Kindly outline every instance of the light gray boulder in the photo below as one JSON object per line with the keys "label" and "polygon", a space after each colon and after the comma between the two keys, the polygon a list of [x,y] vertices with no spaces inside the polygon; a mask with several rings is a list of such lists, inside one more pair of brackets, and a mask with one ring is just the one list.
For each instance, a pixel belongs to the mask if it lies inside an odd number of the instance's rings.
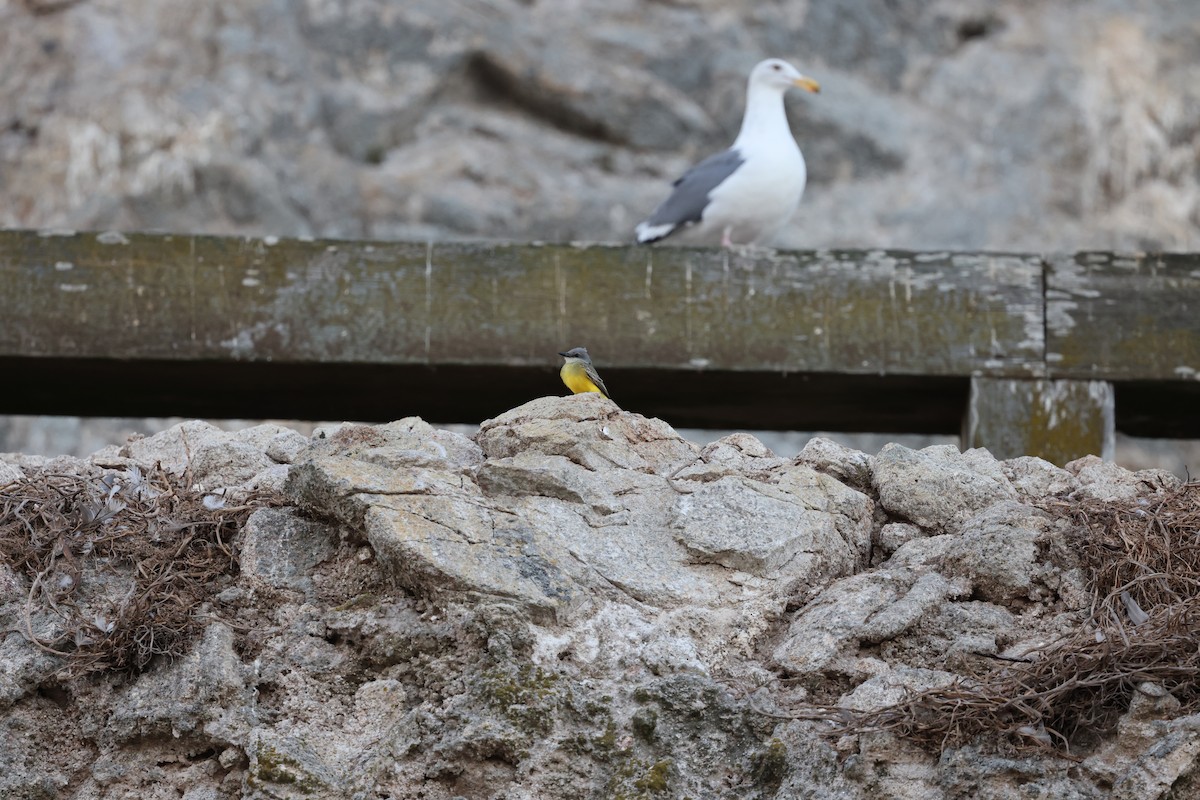
{"label": "light gray boulder", "polygon": [[672,477],[682,480],[709,481],[732,475],[761,475],[786,465],[789,461],[778,457],[757,438],[749,434],[735,433],[705,445],[700,452],[697,461],[677,471]]}
{"label": "light gray boulder", "polygon": [[189,652],[181,659],[160,669],[143,673],[130,685],[111,694],[101,690],[105,704],[87,710],[83,716],[83,732],[112,745],[143,738],[192,736],[230,744],[242,744],[253,722],[253,686],[251,682],[251,668],[240,659],[234,649],[234,633],[226,624],[215,622],[208,626]]}
{"label": "light gray boulder", "polygon": [[294,430],[275,424],[265,424],[237,431],[226,431],[203,421],[191,421],[178,424],[151,437],[131,439],[119,452],[119,456],[130,460],[146,471],[158,465],[177,475],[189,475],[194,483],[210,491],[242,484],[280,463],[289,463],[303,448],[308,440]]}
{"label": "light gray boulder", "polygon": [[907,543],[916,539],[923,538],[927,535],[919,526],[908,523],[888,523],[881,526],[878,536],[878,553],[884,559],[890,556]]}
{"label": "light gray boulder", "polygon": [[528,452],[562,456],[588,469],[619,468],[667,476],[698,458],[700,447],[681,438],[666,422],[623,412],[611,401],[594,392],[566,397],[546,397],[533,400],[481,424],[476,440],[488,459],[511,457]]}
{"label": "light gray boulder", "polygon": [[270,587],[295,590],[310,596],[313,592],[312,571],[317,565],[331,557],[336,552],[337,534],[328,525],[300,517],[291,509],[264,508],[254,512],[247,520],[243,530],[240,557],[241,572],[251,580]]}
{"label": "light gray boulder", "polygon": [[899,667],[867,679],[839,700],[839,706],[858,711],[878,711],[896,705],[912,695],[931,689],[949,687],[959,678],[956,674],[944,671],[918,668]]}
{"label": "light gray boulder", "polygon": [[1112,797],[1127,800],[1170,797],[1200,765],[1200,715],[1179,716],[1181,702],[1159,684],[1144,682],[1135,687],[1128,710],[1118,722],[1117,736],[1084,762],[1084,767],[1112,784]]}
{"label": "light gray boulder", "polygon": [[938,532],[955,532],[966,519],[990,505],[1001,500],[1018,500],[1017,492],[1005,476],[1001,465],[984,449],[974,449],[962,452],[952,445],[931,446],[918,451],[890,443],[874,458],[873,485],[884,511],[927,529]]}
{"label": "light gray boulder", "polygon": [[863,667],[855,663],[862,645],[879,643],[899,636],[950,600],[968,595],[970,587],[964,580],[950,581],[935,572],[920,573],[910,570],[895,570],[886,572],[867,572],[835,581],[798,612],[772,656],[774,661],[789,673],[804,674],[832,671],[860,675]]}
{"label": "light gray boulder", "polygon": [[1079,495],[1105,501],[1130,500],[1140,495],[1178,487],[1182,482],[1178,477],[1168,471],[1152,469],[1130,472],[1096,456],[1086,456],[1066,464],[1066,471],[1074,476],[1077,483]]}
{"label": "light gray boulder", "polygon": [[711,483],[704,484],[677,500],[671,525],[677,539],[693,557],[703,563],[712,563],[760,577],[786,576],[809,585],[822,582],[826,578],[851,572],[861,557],[862,537],[869,543],[869,527],[857,542],[848,541],[840,535],[832,514],[807,507],[800,499],[776,486],[743,478],[725,477]]}
{"label": "light gray boulder", "polygon": [[1040,458],[1028,456],[1005,460],[1002,464],[1003,473],[1022,498],[1035,499],[1068,494],[1078,488],[1078,481],[1072,473]]}
{"label": "light gray boulder", "polygon": [[990,506],[962,523],[959,535],[953,538],[939,557],[939,569],[944,575],[964,578],[970,582],[975,594],[984,600],[999,603],[1039,599],[1039,592],[1045,595],[1044,576],[1058,569],[1044,562],[1044,555],[1054,523],[1043,511],[1012,502],[1001,502]]}
{"label": "light gray boulder", "polygon": [[814,437],[807,442],[795,459],[795,463],[806,465],[817,471],[828,475],[847,485],[860,490],[869,490],[872,483],[872,458],[867,454],[822,437]]}

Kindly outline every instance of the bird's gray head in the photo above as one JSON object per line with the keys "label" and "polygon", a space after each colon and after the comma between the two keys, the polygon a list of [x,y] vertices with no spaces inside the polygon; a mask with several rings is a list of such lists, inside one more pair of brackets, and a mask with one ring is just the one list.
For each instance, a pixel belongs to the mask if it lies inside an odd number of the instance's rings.
{"label": "bird's gray head", "polygon": [[781,92],[785,91],[789,88],[796,87],[815,93],[820,91],[819,84],[814,80],[804,75],[792,65],[785,61],[773,58],[760,62],[751,72],[749,82],[751,86],[761,86],[774,88]]}
{"label": "bird's gray head", "polygon": [[558,354],[568,359],[575,358],[590,363],[590,358],[585,347],[576,347],[567,351],[561,352]]}

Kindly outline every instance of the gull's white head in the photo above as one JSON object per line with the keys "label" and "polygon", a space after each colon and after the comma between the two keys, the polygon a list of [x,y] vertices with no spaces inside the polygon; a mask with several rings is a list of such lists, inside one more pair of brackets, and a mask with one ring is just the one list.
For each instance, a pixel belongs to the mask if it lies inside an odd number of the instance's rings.
{"label": "gull's white head", "polygon": [[751,87],[758,86],[773,88],[781,93],[790,88],[796,87],[815,93],[820,91],[819,84],[814,80],[804,75],[788,62],[774,58],[760,62],[750,73],[749,83]]}

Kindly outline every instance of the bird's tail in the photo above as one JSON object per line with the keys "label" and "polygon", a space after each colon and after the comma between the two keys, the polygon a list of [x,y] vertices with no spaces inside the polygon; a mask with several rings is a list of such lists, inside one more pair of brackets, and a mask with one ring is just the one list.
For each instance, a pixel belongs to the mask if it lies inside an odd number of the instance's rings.
{"label": "bird's tail", "polygon": [[651,224],[648,222],[642,222],[637,225],[635,229],[636,239],[637,243],[642,244],[655,242],[665,238],[675,231],[678,226],[673,223]]}

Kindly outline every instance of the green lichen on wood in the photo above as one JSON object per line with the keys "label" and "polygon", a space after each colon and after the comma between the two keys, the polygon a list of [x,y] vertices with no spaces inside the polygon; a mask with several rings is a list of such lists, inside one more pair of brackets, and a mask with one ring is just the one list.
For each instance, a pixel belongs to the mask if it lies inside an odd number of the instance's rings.
{"label": "green lichen on wood", "polygon": [[1200,254],[1150,254],[1081,253],[1051,258],[1047,275],[1046,348],[1051,377],[1110,380],[1197,380],[1200,376],[1200,326],[1196,309],[1200,306]]}
{"label": "green lichen on wood", "polygon": [[1114,400],[1112,387],[1100,382],[1078,381],[1029,381],[977,378],[972,383],[967,442],[969,446],[985,446],[999,460],[1033,453],[1059,466],[1087,454],[1110,455],[1114,436]]}

